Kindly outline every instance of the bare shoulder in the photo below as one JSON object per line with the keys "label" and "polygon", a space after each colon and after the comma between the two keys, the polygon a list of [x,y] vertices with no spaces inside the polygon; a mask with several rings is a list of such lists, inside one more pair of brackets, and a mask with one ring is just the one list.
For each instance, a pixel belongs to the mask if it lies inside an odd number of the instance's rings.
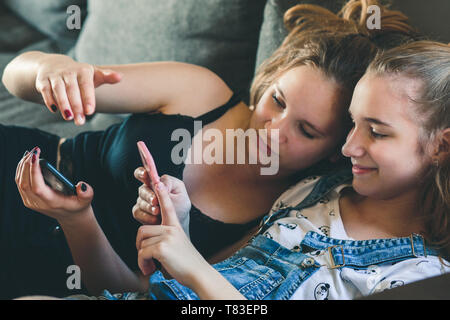
{"label": "bare shoulder", "polygon": [[187,66],[185,77],[188,80],[183,88],[178,88],[178,92],[174,93],[174,98],[171,103],[161,108],[159,111],[165,114],[180,114],[195,117],[199,116],[224,104],[230,99],[233,93],[232,91],[222,78],[212,71],[203,67],[192,65]]}

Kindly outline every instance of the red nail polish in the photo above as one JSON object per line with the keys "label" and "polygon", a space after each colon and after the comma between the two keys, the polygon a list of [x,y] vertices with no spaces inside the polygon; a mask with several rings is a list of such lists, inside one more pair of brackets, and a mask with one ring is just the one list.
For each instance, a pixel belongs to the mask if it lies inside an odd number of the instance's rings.
{"label": "red nail polish", "polygon": [[32,163],[34,164],[36,160],[36,154],[33,154],[32,157]]}
{"label": "red nail polish", "polygon": [[71,119],[72,118],[72,114],[69,110],[65,110],[64,113],[67,119]]}

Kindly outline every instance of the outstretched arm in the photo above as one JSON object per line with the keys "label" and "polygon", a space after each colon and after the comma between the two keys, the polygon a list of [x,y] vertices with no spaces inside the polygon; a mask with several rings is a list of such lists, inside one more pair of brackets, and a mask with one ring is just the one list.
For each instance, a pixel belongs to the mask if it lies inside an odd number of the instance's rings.
{"label": "outstretched arm", "polygon": [[104,66],[95,66],[90,64],[77,62],[67,56],[59,54],[48,54],[36,51],[32,51],[21,54],[10,62],[5,69],[2,80],[9,92],[20,98],[34,102],[43,103],[51,110],[53,105],[59,109],[64,119],[69,120],[74,119],[76,124],[80,125],[84,123],[84,116],[96,112],[121,113],[139,113],[159,111],[170,114],[180,113],[191,116],[197,116],[223,104],[231,95],[231,91],[221,78],[208,69],[190,64],[177,62],[159,62]]}
{"label": "outstretched arm", "polygon": [[149,284],[144,278],[132,272],[116,253],[98,224],[90,204],[94,194],[92,189],[88,184],[80,182],[77,185],[77,195],[71,196],[65,196],[56,192],[45,184],[39,165],[40,149],[35,149],[36,153],[32,152],[28,154],[19,162],[16,173],[16,183],[25,206],[35,211],[39,212],[57,220],[62,228],[72,253],[75,264],[80,267],[82,280],[91,294],[99,294],[105,289],[115,292],[134,291],[144,292]]}

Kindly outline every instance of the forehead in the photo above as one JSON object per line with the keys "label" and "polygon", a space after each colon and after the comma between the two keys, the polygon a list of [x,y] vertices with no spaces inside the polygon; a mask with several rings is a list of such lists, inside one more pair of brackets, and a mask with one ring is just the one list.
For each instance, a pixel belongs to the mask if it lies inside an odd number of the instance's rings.
{"label": "forehead", "polygon": [[319,70],[309,66],[301,66],[292,69],[283,74],[276,83],[283,92],[288,104],[292,104],[292,116],[306,120],[318,126],[326,131],[331,130],[337,126],[345,114],[346,109],[341,106],[340,99],[339,88],[337,84],[334,80],[327,77]]}
{"label": "forehead", "polygon": [[413,100],[416,96],[421,87],[421,82],[407,77],[396,75],[378,75],[366,74],[358,83],[355,89],[350,108],[350,113],[355,117],[360,116],[394,121],[403,119],[410,121],[416,120],[414,111],[415,103]]}

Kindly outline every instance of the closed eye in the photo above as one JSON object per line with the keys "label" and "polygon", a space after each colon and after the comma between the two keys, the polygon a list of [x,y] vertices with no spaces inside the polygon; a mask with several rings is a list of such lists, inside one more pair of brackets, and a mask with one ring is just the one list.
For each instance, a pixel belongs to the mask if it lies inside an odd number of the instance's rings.
{"label": "closed eye", "polygon": [[315,139],[315,136],[314,136],[307,132],[303,126],[301,124],[299,127],[300,131],[303,135],[309,139]]}
{"label": "closed eye", "polygon": [[277,106],[283,109],[285,109],[285,107],[284,103],[283,103],[277,98],[276,94],[273,94],[272,97],[273,100]]}
{"label": "closed eye", "polygon": [[380,139],[388,137],[388,135],[378,133],[375,131],[374,130],[372,127],[370,130],[371,135],[375,138],[378,139]]}

